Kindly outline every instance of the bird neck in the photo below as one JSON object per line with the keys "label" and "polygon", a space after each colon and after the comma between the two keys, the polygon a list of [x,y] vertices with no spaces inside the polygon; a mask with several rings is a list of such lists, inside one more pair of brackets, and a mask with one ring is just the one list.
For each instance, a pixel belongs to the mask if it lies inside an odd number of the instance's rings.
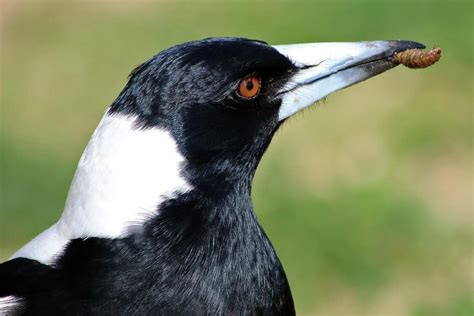
{"label": "bird neck", "polygon": [[[197,188],[164,203],[160,209],[160,213],[145,226],[145,230],[138,236],[144,236],[147,249],[156,249],[148,252],[150,257],[147,261],[155,267],[157,271],[167,271],[164,283],[170,282],[173,293],[185,293],[187,288],[193,288],[192,295],[199,297],[215,310],[223,310],[230,314],[247,314],[259,308],[269,314],[278,314],[293,315],[294,309],[290,289],[283,269],[271,243],[260,226],[254,213],[249,192],[245,189],[237,187],[232,191],[219,198],[215,195],[210,198],[207,192]],[[185,301],[189,298],[180,296]]]}
{"label": "bird neck", "polygon": [[[258,310],[273,314],[293,315],[294,309],[290,289],[282,266],[269,240],[260,226],[253,209],[250,192],[254,173],[263,151],[248,147],[235,153],[228,153],[218,160],[215,156],[197,155],[198,151],[186,152],[181,145],[176,143],[177,137],[163,129],[155,127],[138,128],[131,116],[118,114],[106,114],[96,130],[81,159],[70,190],[63,215],[58,224],[59,230],[68,231],[69,239],[89,237],[107,237],[103,239],[78,239],[77,245],[68,245],[68,251],[74,256],[74,247],[88,249],[90,243],[100,243],[102,247],[111,247],[107,253],[112,253],[133,283],[135,275],[141,279],[144,269],[154,278],[153,282],[156,293],[144,290],[154,303],[162,304],[156,300],[168,298],[161,293],[168,293],[180,308],[197,299],[208,303],[209,311],[226,311],[230,314],[247,314]],[[129,269],[125,263],[134,262],[133,268]],[[163,301],[164,312],[170,301]],[[189,309],[189,313],[200,313]]]}

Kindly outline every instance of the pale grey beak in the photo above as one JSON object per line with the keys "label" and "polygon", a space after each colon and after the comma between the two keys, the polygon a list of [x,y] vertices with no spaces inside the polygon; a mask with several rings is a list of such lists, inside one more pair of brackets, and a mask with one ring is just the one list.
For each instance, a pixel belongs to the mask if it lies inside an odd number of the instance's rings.
{"label": "pale grey beak", "polygon": [[373,41],[371,42],[311,43],[307,44],[279,45],[273,47],[292,61],[299,69],[279,93],[282,97],[282,103],[279,110],[279,121],[283,120],[323,98],[331,93],[367,79],[392,68],[398,65],[390,59],[395,53],[414,48],[421,49],[426,47],[422,44],[410,41]]}

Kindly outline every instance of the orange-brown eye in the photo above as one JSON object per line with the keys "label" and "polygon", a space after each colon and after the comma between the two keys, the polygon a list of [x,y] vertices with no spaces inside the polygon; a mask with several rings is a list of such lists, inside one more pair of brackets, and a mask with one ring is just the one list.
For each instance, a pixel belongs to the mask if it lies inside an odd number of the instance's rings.
{"label": "orange-brown eye", "polygon": [[256,97],[259,93],[261,84],[261,80],[259,76],[255,74],[247,76],[239,83],[238,92],[237,90],[239,96],[245,99],[252,99]]}

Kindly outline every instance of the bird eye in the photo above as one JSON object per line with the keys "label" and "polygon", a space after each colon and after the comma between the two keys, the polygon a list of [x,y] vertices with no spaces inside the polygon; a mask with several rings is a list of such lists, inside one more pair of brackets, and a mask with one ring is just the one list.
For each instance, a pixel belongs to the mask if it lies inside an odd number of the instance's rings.
{"label": "bird eye", "polygon": [[237,92],[239,96],[245,99],[253,99],[259,94],[261,85],[261,79],[258,75],[254,74],[245,77],[240,83]]}

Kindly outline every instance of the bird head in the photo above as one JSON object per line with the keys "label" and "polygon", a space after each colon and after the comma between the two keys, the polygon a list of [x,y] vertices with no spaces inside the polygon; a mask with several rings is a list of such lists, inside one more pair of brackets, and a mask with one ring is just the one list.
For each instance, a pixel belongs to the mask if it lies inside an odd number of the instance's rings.
{"label": "bird head", "polygon": [[201,170],[193,178],[212,175],[230,181],[252,176],[261,157],[279,126],[291,116],[333,92],[369,78],[396,66],[391,60],[394,53],[411,48],[424,48],[422,44],[406,41],[381,41],[369,42],[300,44],[273,46],[261,41],[238,38],[211,38],[178,45],[163,51],[138,67],[132,72],[128,84],[111,107],[110,114],[119,113],[136,117],[136,128],[145,129],[158,127],[169,131],[177,143],[179,150],[194,171]]}

